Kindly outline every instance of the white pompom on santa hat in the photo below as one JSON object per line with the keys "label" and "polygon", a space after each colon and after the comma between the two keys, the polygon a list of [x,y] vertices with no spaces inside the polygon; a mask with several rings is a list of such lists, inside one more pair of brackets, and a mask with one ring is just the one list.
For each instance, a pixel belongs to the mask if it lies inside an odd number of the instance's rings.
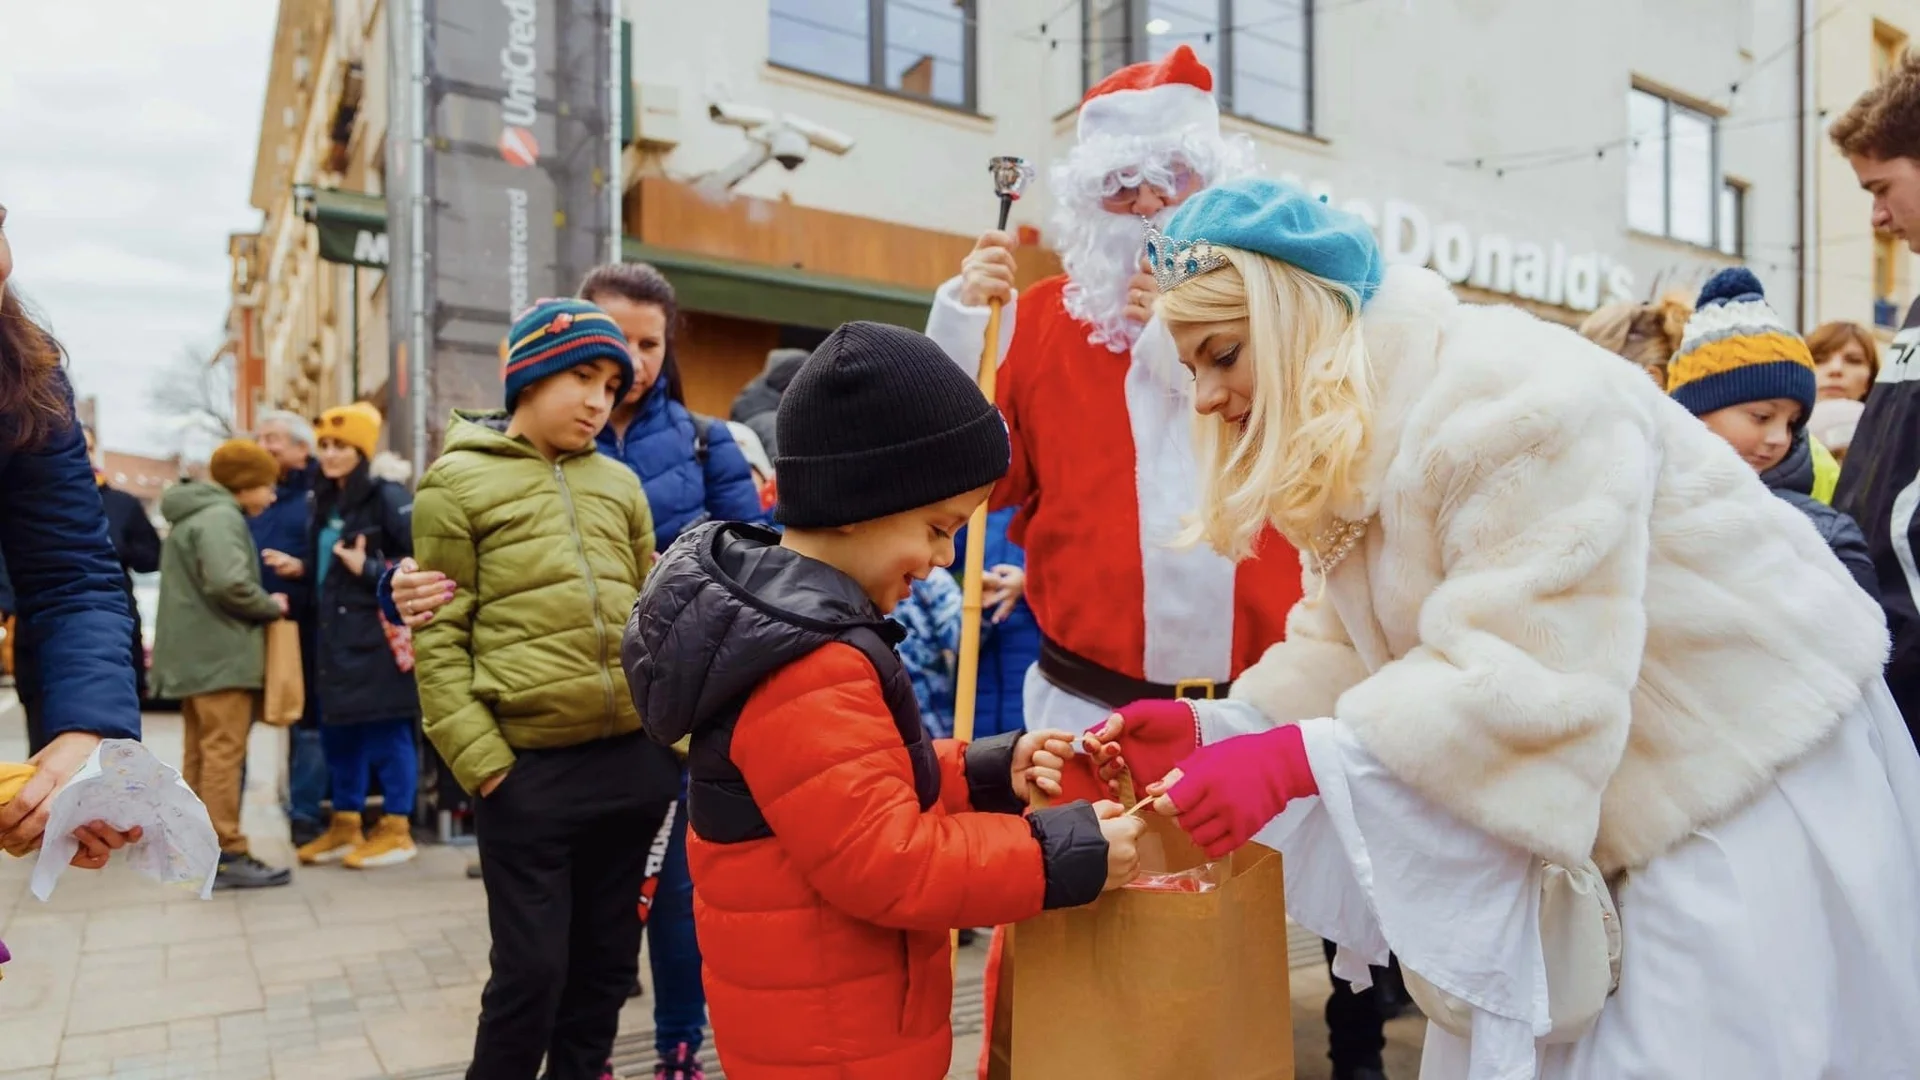
{"label": "white pompom on santa hat", "polygon": [[1090,89],[1084,97],[1078,113],[1078,138],[1083,142],[1093,137],[1170,135],[1196,128],[1217,136],[1219,132],[1219,110],[1213,95],[1213,75],[1188,45],[1181,44],[1159,60],[1124,66]]}

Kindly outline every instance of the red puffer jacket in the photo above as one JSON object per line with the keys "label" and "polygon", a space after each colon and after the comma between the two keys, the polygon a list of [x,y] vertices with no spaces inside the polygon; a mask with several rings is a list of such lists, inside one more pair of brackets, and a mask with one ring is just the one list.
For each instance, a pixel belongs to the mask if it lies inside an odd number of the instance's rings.
{"label": "red puffer jacket", "polygon": [[623,652],[631,689],[651,736],[664,742],[692,734],[689,857],[695,888],[695,915],[717,1048],[732,1080],[936,1080],[946,1075],[952,1051],[950,929],[1019,921],[1051,908],[1090,902],[1104,885],[1106,845],[1090,808],[1083,802],[1021,816],[1010,786],[1015,733],[967,745],[925,737],[904,671],[880,639],[898,636],[848,577],[778,547],[770,532],[729,523],[696,528],[664,556],[631,618]]}

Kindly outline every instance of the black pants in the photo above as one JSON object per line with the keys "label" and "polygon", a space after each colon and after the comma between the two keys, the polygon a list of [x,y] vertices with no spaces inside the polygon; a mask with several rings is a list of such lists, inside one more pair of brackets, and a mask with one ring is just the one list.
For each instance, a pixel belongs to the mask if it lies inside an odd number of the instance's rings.
{"label": "black pants", "polygon": [[[1333,988],[1325,1008],[1325,1017],[1329,1034],[1329,1055],[1337,1079],[1359,1068],[1382,1068],[1385,1042],[1384,1025],[1386,1017],[1382,996],[1384,987],[1392,976],[1387,968],[1373,967],[1374,986],[1357,992],[1349,982],[1336,976],[1332,978]],[[1331,941],[1324,943],[1326,957],[1330,967],[1337,949]]]}
{"label": "black pants", "polygon": [[499,788],[476,804],[476,825],[492,938],[491,963],[468,1080],[535,1080],[544,1055],[548,1080],[597,1080],[611,1053],[620,1011],[635,981],[641,933],[637,906],[650,846],[676,793],[671,755],[637,733],[559,750],[523,751]]}

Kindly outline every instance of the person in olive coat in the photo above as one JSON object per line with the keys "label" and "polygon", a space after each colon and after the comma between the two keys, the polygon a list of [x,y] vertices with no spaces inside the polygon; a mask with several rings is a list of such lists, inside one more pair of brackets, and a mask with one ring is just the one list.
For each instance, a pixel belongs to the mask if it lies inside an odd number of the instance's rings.
{"label": "person in olive coat", "polygon": [[[382,624],[375,588],[387,564],[412,553],[412,499],[405,486],[371,475],[370,462],[377,450],[382,417],[371,404],[357,403],[325,411],[314,426],[321,477],[316,483],[306,549],[313,557],[304,562],[276,549],[261,553],[268,566],[283,579],[310,579],[314,609],[313,675],[334,810],[327,831],[298,849],[304,864],[339,862],[354,870],[408,862],[417,853],[409,826],[418,779],[417,732],[419,705],[413,675],[399,667]],[[370,780],[378,777],[384,812],[370,831],[363,821]]]}

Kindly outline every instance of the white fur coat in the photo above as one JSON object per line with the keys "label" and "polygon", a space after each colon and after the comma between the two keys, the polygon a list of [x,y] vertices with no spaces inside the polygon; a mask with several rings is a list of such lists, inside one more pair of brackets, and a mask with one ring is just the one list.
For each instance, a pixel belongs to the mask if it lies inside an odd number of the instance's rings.
{"label": "white fur coat", "polygon": [[1233,689],[1277,722],[1335,715],[1403,782],[1480,829],[1557,862],[1592,856],[1606,872],[1635,868],[1746,804],[1775,773],[1823,742],[1881,669],[1888,643],[1880,608],[1857,587],[1801,512],[1771,495],[1733,451],[1623,359],[1516,309],[1462,305],[1431,271],[1394,267],[1363,316],[1378,393],[1360,500],[1336,510],[1350,520],[1375,519],[1350,559],[1364,567],[1388,661],[1369,674],[1313,574],[1280,642]]}

